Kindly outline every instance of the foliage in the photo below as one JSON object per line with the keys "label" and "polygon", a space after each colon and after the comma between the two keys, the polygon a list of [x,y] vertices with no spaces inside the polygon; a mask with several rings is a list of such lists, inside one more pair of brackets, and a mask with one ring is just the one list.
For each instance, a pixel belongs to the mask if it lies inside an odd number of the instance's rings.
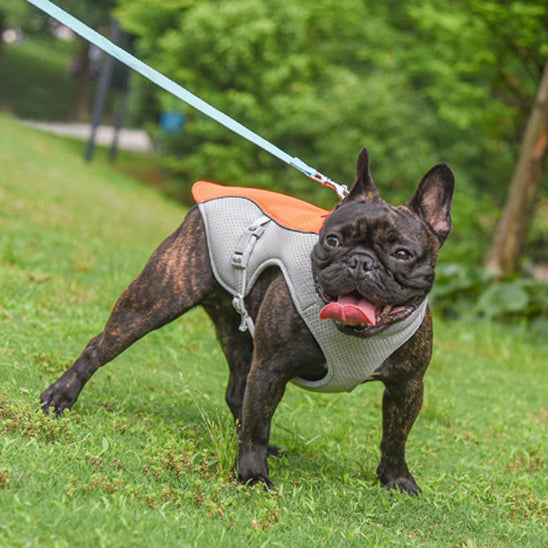
{"label": "foliage", "polygon": [[39,392],[66,368],[88,339],[100,330],[115,299],[163,237],[177,226],[185,211],[162,196],[117,173],[106,161],[83,164],[80,147],[0,118],[0,316],[0,545],[5,546],[254,546],[547,546],[547,490],[545,342],[531,341],[523,330],[506,328],[489,321],[436,321],[434,360],[426,378],[427,390],[423,410],[408,443],[408,460],[425,493],[414,499],[381,489],[374,479],[379,455],[381,387],[375,382],[344,395],[318,395],[289,387],[272,425],[274,439],[288,452],[288,458],[271,460],[274,492],[239,487],[232,480],[228,463],[234,460],[234,436],[228,433],[230,414],[223,401],[227,366],[206,315],[196,310],[138,343],[92,378],[74,409],[57,421],[37,413]]}
{"label": "foliage", "polygon": [[[141,37],[141,47],[153,64],[261,133],[342,182],[351,180],[355,154],[365,141],[371,150],[373,172],[386,199],[404,204],[422,173],[441,158],[450,162],[457,172],[453,236],[442,252],[438,301],[441,310],[465,310],[499,318],[522,316],[533,319],[547,313],[540,283],[508,281],[525,298],[497,303],[502,290],[476,269],[486,250],[498,212],[496,196],[501,197],[514,162],[513,151],[534,90],[541,58],[546,52],[546,6],[541,2],[477,2],[473,0],[388,3],[371,7],[354,0],[339,2],[262,3],[242,0],[219,4],[157,0],[151,9],[150,1],[120,2],[120,13],[127,27]],[[334,195],[289,169],[196,112],[187,112],[187,130],[179,139],[160,135],[168,149],[179,155],[164,161],[164,168],[181,173],[186,181],[207,177],[222,182],[277,187],[329,207],[336,201]],[[0,71],[7,84],[0,89],[0,100],[20,116],[66,118],[75,84],[64,72],[71,50],[63,45],[27,42],[16,48],[6,48]],[[156,109],[182,108],[152,86],[141,86],[142,100]],[[103,19],[108,1],[90,17],[89,2],[74,2],[68,8],[91,24]],[[187,194],[188,184],[183,190],[170,190],[180,197]]]}
{"label": "foliage", "polygon": [[[408,107],[399,99],[410,94],[404,76],[382,71],[370,62],[372,47],[361,39],[364,32],[371,41],[388,41],[386,33],[378,31],[379,25],[385,26],[377,15],[368,12],[362,2],[323,2],[320,9],[312,2],[291,3],[278,1],[263,3],[249,0],[218,4],[209,2],[189,3],[172,15],[170,27],[156,36],[139,24],[145,16],[139,2],[124,3],[119,11],[123,24],[135,33],[143,33],[145,48],[154,42],[154,50],[149,57],[154,65],[216,106],[288,151],[307,160],[317,158],[317,168],[344,182],[352,181],[355,157],[365,142],[371,149],[376,173],[391,180],[403,179],[402,173],[418,179],[426,167],[413,165],[412,156],[423,153],[417,149],[417,143],[432,157],[435,152],[416,135],[432,128],[434,120],[425,113],[421,129],[407,123],[398,115],[401,108],[424,111],[419,97]],[[192,178],[203,177],[242,184],[275,184],[285,190],[302,176],[291,173],[277,161],[196,112],[187,112],[187,129],[180,139],[171,140],[170,149],[184,156],[180,166]],[[364,93],[363,81],[353,68],[360,64],[371,64],[369,89]],[[161,96],[161,108],[172,108],[171,99]],[[407,142],[407,151],[402,150],[401,141]],[[383,166],[381,158],[393,158]]]}
{"label": "foliage", "polygon": [[64,0],[62,8],[76,17],[85,21],[87,25],[96,28],[107,25],[110,18],[110,13],[115,5],[115,0]]}
{"label": "foliage", "polygon": [[[515,160],[519,138],[539,77],[543,57],[548,49],[548,9],[542,0],[489,2],[440,0],[370,3],[357,0],[289,1],[233,0],[229,2],[156,0],[153,5],[144,0],[118,0],[118,13],[124,26],[139,37],[141,54],[154,66],[271,141],[343,183],[352,181],[354,158],[364,143],[371,149],[374,173],[382,184],[410,189],[430,165],[443,159],[456,169],[459,181],[466,181],[483,192],[488,189],[502,199]],[[165,148],[178,158],[171,165],[190,179],[205,177],[238,184],[273,185],[305,192],[297,174],[291,173],[279,163],[195,111],[187,111],[186,131],[178,138],[158,136]],[[156,116],[161,109],[185,108],[156,91],[156,101],[146,103]]]}
{"label": "foliage", "polygon": [[532,321],[532,329],[534,333],[545,338],[548,334],[548,284],[526,277],[500,280],[495,272],[490,272],[482,268],[462,263],[443,263],[437,269],[436,282],[431,301],[436,310],[447,317],[465,317],[480,316],[490,320],[496,319],[506,321],[527,319]]}
{"label": "foliage", "polygon": [[15,26],[22,27],[26,29],[32,28],[36,25],[32,25],[31,9],[29,3],[23,0],[0,0],[0,29],[9,28]]}
{"label": "foliage", "polygon": [[[142,53],[157,67],[198,94],[286,150],[314,164],[321,171],[342,182],[351,182],[354,156],[364,143],[370,147],[373,173],[386,199],[405,203],[418,179],[435,161],[448,161],[456,171],[457,183],[454,212],[455,227],[449,250],[443,250],[442,260],[458,264],[471,286],[458,293],[454,290],[463,283],[442,275],[447,309],[457,306],[496,318],[519,315],[533,318],[546,313],[541,284],[525,281],[493,286],[491,278],[469,273],[482,263],[514,165],[521,137],[548,50],[548,7],[544,1],[413,0],[372,4],[356,0],[311,2],[236,0],[229,3],[157,1],[153,26],[145,26],[149,15],[142,2],[120,0],[118,12],[124,24],[141,38]],[[327,205],[322,194],[300,175],[289,172],[279,163],[197,112],[187,112],[186,130],[179,138],[158,134],[159,141],[176,157],[168,165],[188,179],[208,178],[222,182],[276,187]],[[157,93],[156,109],[182,108],[168,97]],[[515,298],[502,304],[507,291]],[[483,297],[471,307],[469,299]]]}

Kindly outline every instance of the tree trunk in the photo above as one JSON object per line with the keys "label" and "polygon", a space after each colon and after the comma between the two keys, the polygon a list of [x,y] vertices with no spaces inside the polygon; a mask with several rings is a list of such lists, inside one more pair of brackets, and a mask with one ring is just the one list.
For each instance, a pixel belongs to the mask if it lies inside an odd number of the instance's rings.
{"label": "tree trunk", "polygon": [[75,76],[77,79],[75,98],[71,110],[71,119],[83,121],[88,121],[90,116],[90,92],[91,84],[89,72],[90,65],[89,52],[90,44],[86,41],[81,41],[81,47],[77,59],[78,70]]}
{"label": "tree trunk", "polygon": [[5,24],[6,17],[4,11],[0,9],[0,62],[2,58],[3,46],[3,35]]}
{"label": "tree trunk", "polygon": [[543,163],[548,143],[548,59],[547,59],[537,96],[530,115],[521,146],[518,161],[511,182],[508,197],[489,252],[484,264],[487,269],[499,271],[501,275],[511,275],[518,272],[523,243],[532,218],[539,189],[543,174]]}

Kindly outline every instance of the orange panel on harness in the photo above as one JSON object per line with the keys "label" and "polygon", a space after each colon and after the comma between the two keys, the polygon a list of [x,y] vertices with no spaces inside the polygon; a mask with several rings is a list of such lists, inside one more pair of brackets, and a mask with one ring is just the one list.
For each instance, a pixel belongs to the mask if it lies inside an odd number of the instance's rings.
{"label": "orange panel on harness", "polygon": [[300,232],[318,233],[330,211],[318,207],[308,202],[283,194],[262,189],[239,187],[230,187],[204,181],[199,181],[192,186],[192,194],[196,202],[205,202],[213,199],[225,197],[236,197],[247,198],[259,206],[264,213],[273,219],[283,227]]}

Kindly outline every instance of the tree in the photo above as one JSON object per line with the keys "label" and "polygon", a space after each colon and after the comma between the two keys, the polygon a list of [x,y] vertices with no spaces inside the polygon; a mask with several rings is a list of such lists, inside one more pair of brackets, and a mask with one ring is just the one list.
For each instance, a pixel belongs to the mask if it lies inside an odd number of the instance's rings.
{"label": "tree", "polygon": [[407,0],[408,10],[412,22],[418,29],[416,42],[404,53],[417,88],[434,106],[437,116],[453,129],[447,138],[457,141],[459,167],[467,177],[471,176],[477,189],[487,190],[500,200],[505,196],[506,173],[512,169],[518,152],[520,139],[535,95],[548,49],[548,4],[543,0]]}
{"label": "tree", "polygon": [[[352,181],[354,157],[365,143],[374,151],[373,162],[380,181],[417,181],[423,169],[415,160],[418,154],[425,157],[424,164],[437,157],[434,140],[426,138],[429,133],[439,135],[440,129],[432,111],[420,95],[413,93],[413,84],[394,60],[392,49],[403,47],[390,23],[389,7],[367,4],[360,0],[288,1],[234,0],[222,3],[209,1],[176,3],[165,0],[157,1],[151,13],[149,2],[120,0],[118,14],[124,26],[140,38],[140,54],[155,67],[293,155],[300,157],[335,179],[344,182]],[[316,188],[309,181],[198,113],[187,110],[186,132],[179,140],[171,138],[166,145],[177,157],[178,169],[190,178],[209,177],[221,181],[258,185],[275,184],[280,188],[309,195]],[[164,94],[157,94],[159,108],[172,108],[172,99]],[[420,112],[421,125],[409,123]]]}
{"label": "tree", "polygon": [[[503,199],[508,170],[512,168],[548,44],[548,7],[545,0],[416,0],[376,2],[357,0],[232,0],[228,2],[155,0],[153,10],[146,0],[118,0],[118,13],[124,27],[138,36],[139,54],[152,65],[274,143],[343,183],[352,179],[353,154],[365,144],[371,149],[373,169],[381,188],[386,185],[405,196],[427,165],[446,160],[456,169],[459,187],[476,196],[486,192]],[[174,157],[172,165],[190,181],[198,177],[256,185],[274,184],[280,188],[309,197],[314,187],[303,178],[198,113],[187,110],[186,132],[178,138],[158,137]],[[477,238],[477,232],[463,236],[463,229],[455,232],[454,238],[481,240],[473,258],[480,263],[490,237]],[[155,115],[161,108],[173,108],[172,99],[157,91],[147,106]]]}
{"label": "tree", "polygon": [[547,59],[535,102],[532,109],[523,139],[518,161],[511,181],[508,198],[485,264],[488,269],[495,270],[504,275],[512,275],[518,271],[524,239],[531,221],[543,174],[543,164],[548,142],[548,59]]}
{"label": "tree", "polygon": [[[72,117],[78,119],[87,119],[89,116],[91,85],[90,62],[90,44],[86,41],[78,37],[80,45],[77,55],[73,62],[77,84],[74,104],[72,107]],[[114,0],[65,0],[62,7],[72,15],[82,20],[89,26],[97,30],[104,30],[109,28],[110,13],[115,4]]]}
{"label": "tree", "polygon": [[[414,23],[420,28],[419,41],[406,52],[418,86],[433,104],[439,118],[460,131],[451,131],[449,138],[465,149],[455,155],[459,186],[464,181],[473,181],[477,191],[489,194],[494,204],[501,204],[507,193],[509,177],[519,152],[519,144],[535,98],[548,51],[548,4],[543,0],[460,0],[447,2],[443,0],[408,0],[408,12]],[[535,142],[537,159],[531,160],[530,173],[525,175],[525,160],[520,160],[520,171],[516,173],[510,199],[485,264],[508,272],[515,272],[534,211],[534,200],[542,179],[542,131]],[[470,233],[465,236],[475,242],[483,260],[492,234],[484,229],[483,237]],[[464,203],[455,205],[455,216],[463,215],[457,208],[470,207],[478,195],[476,191]],[[528,122],[533,127],[541,121],[539,113]],[[456,222],[455,238],[460,238],[463,231]],[[424,55],[424,48],[431,48],[436,55]]]}
{"label": "tree", "polygon": [[4,29],[14,26],[22,26],[28,18],[29,11],[27,2],[23,0],[2,0],[0,4],[0,60],[1,62],[2,46],[2,37]]}

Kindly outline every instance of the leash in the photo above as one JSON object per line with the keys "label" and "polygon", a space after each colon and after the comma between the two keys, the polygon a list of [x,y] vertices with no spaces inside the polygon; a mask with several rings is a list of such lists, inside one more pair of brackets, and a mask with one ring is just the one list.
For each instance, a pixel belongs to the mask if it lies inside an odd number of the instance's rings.
{"label": "leash", "polygon": [[232,131],[256,145],[304,174],[312,180],[335,190],[342,200],[348,193],[348,187],[335,182],[298,158],[293,157],[227,115],[212,106],[126,51],[115,44],[48,0],[26,0],[30,3],[66,26],[97,47],[142,75],[157,85]]}

